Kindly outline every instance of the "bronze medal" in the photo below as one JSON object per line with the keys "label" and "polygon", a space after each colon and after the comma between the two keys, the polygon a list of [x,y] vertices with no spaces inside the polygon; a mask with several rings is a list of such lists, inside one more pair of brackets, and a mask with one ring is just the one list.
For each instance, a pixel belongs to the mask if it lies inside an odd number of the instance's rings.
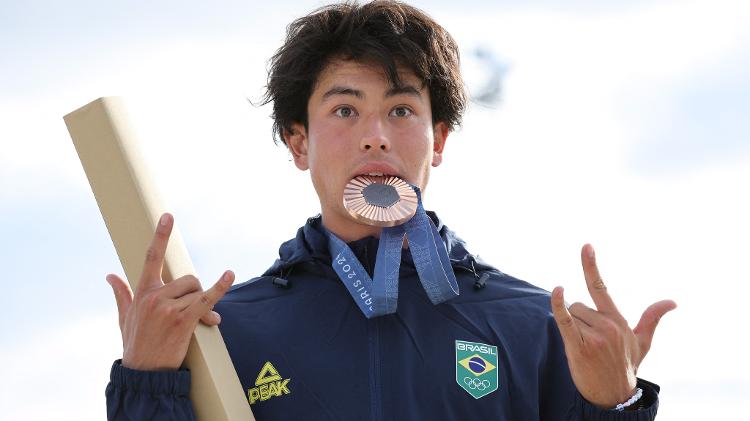
{"label": "bronze medal", "polygon": [[358,221],[372,226],[389,227],[400,225],[407,221],[416,213],[418,202],[416,193],[412,187],[401,179],[395,176],[372,176],[363,175],[353,178],[344,188],[343,203],[350,215]]}

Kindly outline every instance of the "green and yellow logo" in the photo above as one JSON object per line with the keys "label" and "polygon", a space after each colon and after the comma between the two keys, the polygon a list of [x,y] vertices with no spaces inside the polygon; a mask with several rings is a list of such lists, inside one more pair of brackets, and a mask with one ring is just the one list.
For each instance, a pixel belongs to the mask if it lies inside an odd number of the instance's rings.
{"label": "green and yellow logo", "polygon": [[288,384],[291,379],[283,379],[271,362],[266,362],[263,366],[258,375],[255,382],[255,387],[248,389],[248,399],[250,406],[258,401],[265,401],[273,397],[278,397],[283,395],[289,394]]}
{"label": "green and yellow logo", "polygon": [[456,382],[467,392],[476,399],[481,398],[498,389],[498,372],[497,368],[498,360],[498,347],[479,343],[456,340]]}

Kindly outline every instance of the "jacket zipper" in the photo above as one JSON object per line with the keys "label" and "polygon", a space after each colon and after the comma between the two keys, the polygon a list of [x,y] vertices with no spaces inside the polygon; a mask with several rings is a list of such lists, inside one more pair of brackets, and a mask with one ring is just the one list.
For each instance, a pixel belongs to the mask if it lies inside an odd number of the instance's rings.
{"label": "jacket zipper", "polygon": [[379,338],[379,318],[368,320],[368,336],[370,356],[370,388],[371,412],[370,417],[372,421],[378,421],[382,419],[382,404],[380,371]]}
{"label": "jacket zipper", "polygon": [[[369,355],[370,400],[371,404],[370,411],[370,419],[373,421],[378,421],[382,419],[382,398],[381,391],[379,343],[379,318],[367,319]],[[364,254],[369,273],[373,272],[368,254],[368,248],[365,244]]]}

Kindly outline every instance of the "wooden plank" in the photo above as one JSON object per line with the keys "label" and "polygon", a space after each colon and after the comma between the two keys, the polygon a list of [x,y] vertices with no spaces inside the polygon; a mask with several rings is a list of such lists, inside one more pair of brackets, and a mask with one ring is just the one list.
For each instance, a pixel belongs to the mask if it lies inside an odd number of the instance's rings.
{"label": "wooden plank", "polygon": [[[135,290],[142,271],[146,251],[151,240],[159,217],[166,209],[139,151],[135,135],[128,122],[122,101],[115,97],[104,97],[96,100],[66,115],[64,119],[131,288]],[[209,327],[199,323],[192,337],[184,364],[190,369],[192,378],[190,395],[198,420],[205,421],[254,420],[253,416],[219,330],[216,326]],[[167,248],[162,275],[165,282],[196,272],[175,223]]]}

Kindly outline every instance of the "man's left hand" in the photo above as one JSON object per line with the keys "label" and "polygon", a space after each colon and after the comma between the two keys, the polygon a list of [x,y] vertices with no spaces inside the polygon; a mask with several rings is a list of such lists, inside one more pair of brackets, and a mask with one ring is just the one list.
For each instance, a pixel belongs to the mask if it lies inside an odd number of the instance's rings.
{"label": "man's left hand", "polygon": [[649,350],[656,327],[661,317],[678,306],[674,301],[665,300],[654,303],[646,309],[636,327],[631,330],[627,322],[618,310],[608,292],[597,267],[593,247],[587,243],[581,250],[581,259],[588,290],[596,306],[596,311],[578,301],[566,308],[562,287],[557,287],[552,291],[551,304],[553,314],[562,336],[569,367],[575,386],[585,399],[596,406],[609,409],[628,400],[635,393],[637,369]]}

